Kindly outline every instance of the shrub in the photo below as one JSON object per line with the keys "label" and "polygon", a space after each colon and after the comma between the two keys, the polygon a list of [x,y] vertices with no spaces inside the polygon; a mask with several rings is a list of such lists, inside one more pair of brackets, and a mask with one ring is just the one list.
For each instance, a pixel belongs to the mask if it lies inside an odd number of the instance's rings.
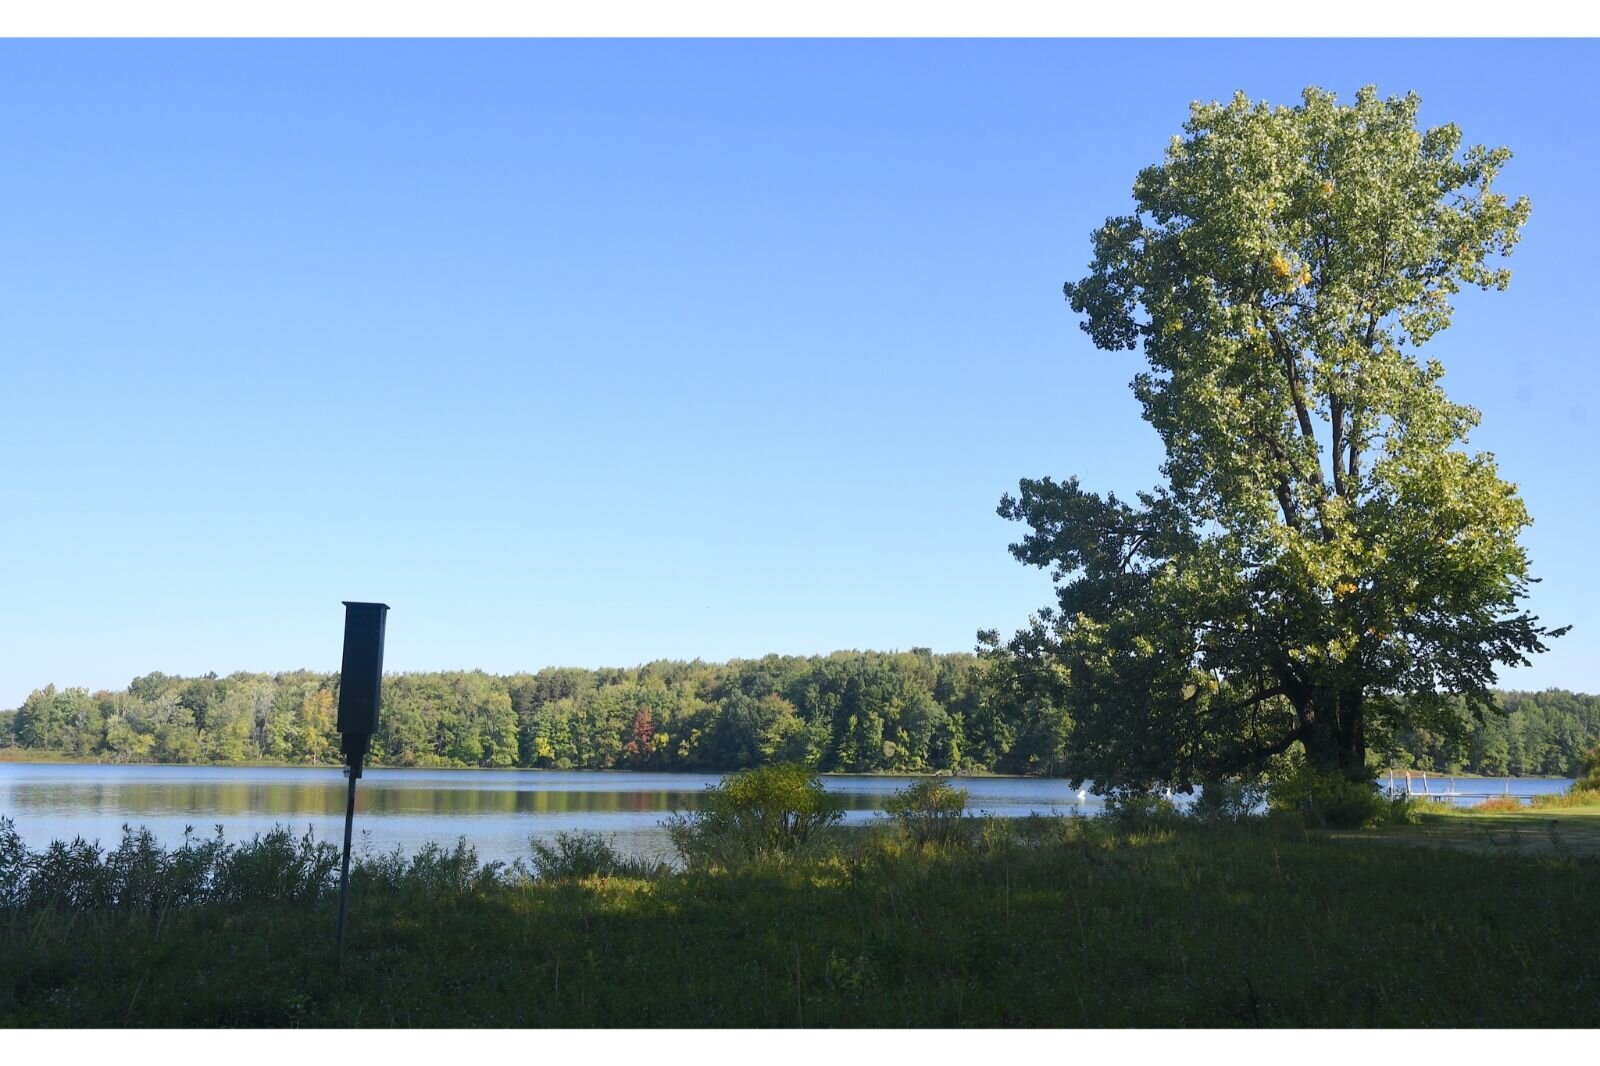
{"label": "shrub", "polygon": [[891,796],[885,803],[886,810],[899,826],[919,844],[949,843],[964,833],[965,825],[964,813],[969,792],[965,789],[955,788],[939,778],[926,778],[915,782]]}
{"label": "shrub", "polygon": [[1105,824],[1115,830],[1125,832],[1144,832],[1173,829],[1182,822],[1183,816],[1171,799],[1166,796],[1135,792],[1111,793],[1107,796],[1102,817]]}
{"label": "shrub", "polygon": [[212,886],[213,897],[232,902],[259,901],[313,902],[336,885],[341,856],[340,849],[329,841],[316,841],[311,829],[297,840],[286,826],[276,827],[220,855]]}
{"label": "shrub", "polygon": [[508,871],[503,862],[479,863],[476,849],[461,836],[454,846],[448,849],[432,841],[424,844],[408,859],[398,846],[391,852],[375,856],[362,856],[353,863],[351,874],[351,891],[418,892],[431,896],[457,896],[498,883],[508,874],[515,881],[517,866]]}
{"label": "shrub", "polygon": [[1271,809],[1296,812],[1308,826],[1324,828],[1356,828],[1389,823],[1397,816],[1394,803],[1380,795],[1375,780],[1354,781],[1337,773],[1325,773],[1312,768],[1300,758],[1290,763],[1269,785],[1268,802]]}
{"label": "shrub", "polygon": [[620,877],[649,878],[659,872],[659,866],[642,860],[625,858],[616,849],[614,836],[608,837],[593,831],[557,832],[553,845],[534,838],[530,841],[535,871],[542,880],[565,881],[594,877]]}
{"label": "shrub", "polygon": [[70,910],[94,909],[111,905],[116,901],[110,890],[109,878],[101,860],[101,850],[97,843],[91,844],[78,837],[69,844],[58,840],[52,842],[44,852],[30,858],[27,884],[28,904],[36,906],[50,906]]}
{"label": "shrub", "polygon": [[732,867],[751,861],[795,853],[813,841],[819,831],[843,819],[836,799],[826,794],[817,775],[800,765],[777,765],[733,773],[706,790],[701,809],[672,815],[663,823],[672,841],[687,865]]}
{"label": "shrub", "polygon": [[1456,809],[1446,804],[1438,803],[1426,797],[1409,796],[1403,793],[1396,792],[1380,795],[1380,809],[1374,820],[1368,824],[1376,826],[1418,825],[1425,813],[1447,813]]}
{"label": "shrub", "polygon": [[26,900],[30,855],[23,844],[12,819],[0,815],[0,910],[22,907]]}
{"label": "shrub", "polygon": [[1206,822],[1226,824],[1243,822],[1257,818],[1266,796],[1265,782],[1238,778],[1221,778],[1204,783],[1188,811],[1190,817]]}
{"label": "shrub", "polygon": [[[186,829],[182,846],[166,852],[148,830],[124,828],[120,846],[103,852],[97,843],[53,841],[43,852],[30,852],[23,845],[12,821],[0,816],[0,911],[50,908],[73,911],[124,909],[163,912],[170,908],[214,904],[260,903],[312,905],[329,898],[337,891],[340,851],[333,843],[315,840],[312,831],[298,837],[281,825],[236,846],[225,842],[221,825],[211,840],[195,841]],[[528,878],[525,864],[480,863],[474,848],[463,837],[451,849],[429,842],[408,858],[398,849],[385,855],[356,855],[351,870],[351,891],[423,894],[432,897],[458,895]],[[619,871],[651,870],[643,864],[631,864],[613,857]]]}

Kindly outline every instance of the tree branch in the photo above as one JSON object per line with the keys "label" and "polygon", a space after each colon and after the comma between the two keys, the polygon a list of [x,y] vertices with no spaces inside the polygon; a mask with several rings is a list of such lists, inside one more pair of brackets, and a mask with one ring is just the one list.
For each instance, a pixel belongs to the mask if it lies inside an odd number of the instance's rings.
{"label": "tree branch", "polygon": [[1332,476],[1335,495],[1346,497],[1345,480],[1341,468],[1340,459],[1344,449],[1344,406],[1342,398],[1334,391],[1330,396],[1330,414],[1332,425]]}
{"label": "tree branch", "polygon": [[[1274,349],[1282,360],[1292,399],[1303,438],[1315,444],[1314,428],[1306,402],[1298,368],[1297,358],[1275,322],[1267,317],[1268,334]],[[1325,494],[1326,486],[1321,475],[1320,463],[1316,469],[1315,480],[1319,489]]]}
{"label": "tree branch", "polygon": [[[1258,307],[1258,312],[1266,323],[1270,343],[1282,362],[1302,436],[1315,450],[1319,450],[1298,369],[1298,359],[1276,324],[1271,321],[1264,308]],[[1316,492],[1313,503],[1320,519],[1324,518],[1323,509],[1329,493],[1319,460],[1313,463],[1311,480]],[[1323,520],[1322,532],[1325,539],[1331,536],[1331,531]]]}

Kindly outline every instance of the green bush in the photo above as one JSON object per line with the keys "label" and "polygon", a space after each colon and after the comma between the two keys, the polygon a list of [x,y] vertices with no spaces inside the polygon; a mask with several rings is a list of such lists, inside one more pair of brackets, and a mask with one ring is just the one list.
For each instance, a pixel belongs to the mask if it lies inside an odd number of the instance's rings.
{"label": "green bush", "polygon": [[570,832],[558,832],[553,844],[534,839],[530,841],[535,871],[541,879],[549,881],[571,881],[594,877],[620,877],[649,878],[660,872],[660,865],[623,857],[616,849],[614,836],[608,837],[593,831]]}
{"label": "green bush", "polygon": [[836,799],[826,794],[819,779],[811,770],[799,765],[777,765],[729,774],[718,785],[707,788],[701,809],[683,813],[675,812],[663,823],[674,846],[689,867],[719,866],[729,868],[761,859],[794,854],[814,842],[819,831],[837,823],[844,817]]}
{"label": "green bush", "polygon": [[1266,797],[1265,782],[1238,778],[1220,778],[1204,783],[1187,813],[1195,819],[1216,824],[1238,824],[1260,817],[1260,809]]}
{"label": "green bush", "polygon": [[885,810],[905,832],[919,844],[949,843],[962,836],[966,827],[964,814],[969,793],[966,789],[956,788],[939,778],[924,778],[893,794],[885,803]]}
{"label": "green bush", "polygon": [[518,866],[509,869],[501,862],[480,863],[474,846],[463,836],[449,849],[431,841],[426,842],[409,859],[397,845],[393,851],[378,855],[363,855],[353,861],[350,878],[352,892],[378,892],[392,894],[414,891],[433,897],[456,896],[504,882],[526,877],[526,869]]}
{"label": "green bush", "polygon": [[20,908],[27,900],[27,884],[30,855],[16,830],[14,821],[8,817],[0,816],[0,910]]}
{"label": "green bush", "polygon": [[1102,816],[1105,825],[1119,832],[1141,833],[1176,828],[1183,820],[1183,816],[1171,799],[1163,795],[1131,792],[1107,795]]}
{"label": "green bush", "polygon": [[213,876],[212,891],[221,898],[233,901],[275,901],[312,902],[336,886],[341,854],[339,847],[328,841],[316,841],[311,829],[297,840],[287,827],[277,826],[238,847],[222,853]]}
{"label": "green bush", "polygon": [[1337,773],[1324,773],[1306,764],[1302,758],[1289,763],[1268,785],[1268,804],[1270,809],[1298,814],[1307,826],[1318,828],[1357,828],[1391,823],[1409,809],[1404,797],[1399,798],[1403,805],[1398,812],[1395,802],[1381,795],[1374,780],[1353,781]]}
{"label": "green bush", "polygon": [[107,851],[78,837],[71,842],[53,841],[43,852],[31,853],[23,846],[10,819],[0,818],[0,909],[51,908],[76,911],[110,909],[164,911],[172,907],[218,902],[314,902],[337,885],[338,851],[331,843],[315,841],[310,832],[297,839],[281,825],[238,846],[225,843],[220,825],[214,839],[195,842],[186,831],[183,845],[170,853],[157,844],[149,830],[124,827],[120,846]]}
{"label": "green bush", "polygon": [[1456,811],[1455,806],[1425,797],[1410,796],[1403,793],[1390,793],[1380,796],[1382,806],[1376,820],[1368,824],[1379,826],[1419,825],[1424,814]]}

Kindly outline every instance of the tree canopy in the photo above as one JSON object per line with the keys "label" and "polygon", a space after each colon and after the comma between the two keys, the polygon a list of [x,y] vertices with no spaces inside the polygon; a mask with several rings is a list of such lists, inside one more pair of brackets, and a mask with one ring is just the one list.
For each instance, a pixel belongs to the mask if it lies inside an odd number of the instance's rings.
{"label": "tree canopy", "polygon": [[1107,788],[1181,784],[1257,769],[1298,743],[1317,768],[1363,778],[1370,741],[1447,723],[1460,696],[1476,715],[1491,709],[1496,664],[1524,663],[1558,633],[1523,609],[1530,564],[1517,538],[1531,520],[1514,486],[1499,478],[1493,456],[1463,447],[1480,414],[1446,397],[1441,364],[1417,352],[1452,322],[1452,298],[1464,286],[1503,290],[1510,278],[1503,264],[1530,212],[1526,198],[1510,200],[1492,187],[1509,151],[1467,146],[1455,125],[1419,129],[1417,95],[1382,99],[1368,86],[1347,106],[1313,88],[1293,108],[1251,102],[1241,93],[1225,104],[1194,104],[1183,134],[1134,183],[1135,212],[1109,219],[1094,235],[1090,273],[1064,291],[1098,349],[1140,350],[1147,364],[1131,385],[1165,448],[1164,483],[1130,501],[1085,491],[1076,478],[1024,480],[998,511],[1032,528],[1011,550],[1020,561],[1053,569],[1059,600],[1001,649],[992,632],[987,643],[1063,701],[1072,718],[1068,775]]}

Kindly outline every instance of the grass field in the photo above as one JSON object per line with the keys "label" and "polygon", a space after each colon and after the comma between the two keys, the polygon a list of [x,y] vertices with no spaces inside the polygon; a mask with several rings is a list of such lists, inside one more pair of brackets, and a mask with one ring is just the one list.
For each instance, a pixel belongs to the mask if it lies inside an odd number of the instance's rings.
{"label": "grass field", "polygon": [[922,850],[889,832],[843,834],[825,854],[745,870],[555,883],[474,879],[465,867],[363,886],[353,894],[342,975],[334,966],[332,902],[227,904],[135,912],[13,911],[0,930],[0,1023],[27,1026],[1411,1026],[1592,1026],[1600,1015],[1600,810],[1431,816],[1418,826],[1360,832],[1310,832],[1267,824],[1123,830],[1067,818],[980,822],[964,845]]}
{"label": "grass field", "polygon": [[1487,811],[1472,809],[1423,813],[1418,825],[1329,833],[1333,839],[1371,844],[1398,845],[1417,847],[1446,847],[1480,853],[1593,859],[1600,858],[1600,807],[1523,809],[1519,811]]}

